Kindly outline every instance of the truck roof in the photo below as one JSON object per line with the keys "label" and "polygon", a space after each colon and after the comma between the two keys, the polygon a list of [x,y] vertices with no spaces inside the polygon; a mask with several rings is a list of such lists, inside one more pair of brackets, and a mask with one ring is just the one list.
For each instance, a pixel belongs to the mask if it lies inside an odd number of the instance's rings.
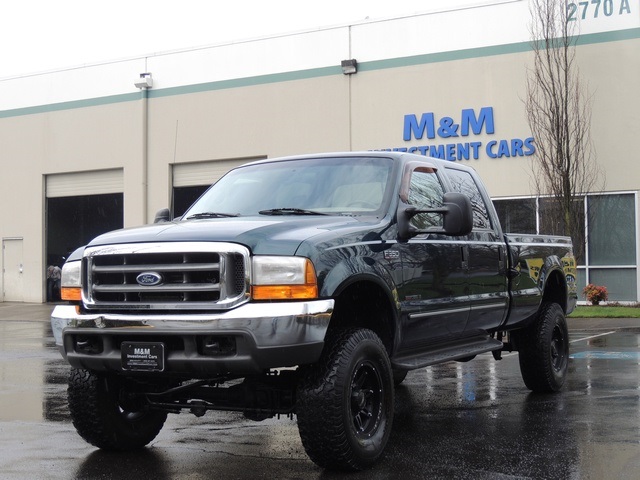
{"label": "truck roof", "polygon": [[390,158],[403,163],[411,161],[420,161],[433,164],[437,168],[441,168],[455,166],[456,169],[467,170],[474,170],[472,167],[458,163],[443,160],[433,157],[404,152],[390,151],[348,151],[344,152],[329,152],[310,154],[304,154],[271,158],[249,162],[236,168],[239,168],[245,165],[251,165],[295,160],[299,160],[321,158],[334,158],[345,157],[349,158],[368,157]]}

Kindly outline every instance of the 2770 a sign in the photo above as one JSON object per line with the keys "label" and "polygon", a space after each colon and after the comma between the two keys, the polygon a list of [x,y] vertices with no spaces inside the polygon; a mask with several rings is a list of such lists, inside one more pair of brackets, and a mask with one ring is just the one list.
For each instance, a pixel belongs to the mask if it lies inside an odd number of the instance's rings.
{"label": "2770 a sign", "polygon": [[591,1],[571,2],[567,4],[567,20],[571,21],[591,19],[596,19],[600,17],[609,17],[613,15],[631,14],[631,10],[629,0],[589,0]]}

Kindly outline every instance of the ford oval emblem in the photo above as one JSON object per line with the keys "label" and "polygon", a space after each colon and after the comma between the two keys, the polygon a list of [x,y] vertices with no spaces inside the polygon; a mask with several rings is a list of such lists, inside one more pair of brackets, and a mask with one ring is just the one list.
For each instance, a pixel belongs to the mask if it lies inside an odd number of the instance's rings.
{"label": "ford oval emblem", "polygon": [[155,272],[141,272],[136,278],[137,283],[142,286],[155,286],[161,284],[163,280],[163,276],[159,273]]}

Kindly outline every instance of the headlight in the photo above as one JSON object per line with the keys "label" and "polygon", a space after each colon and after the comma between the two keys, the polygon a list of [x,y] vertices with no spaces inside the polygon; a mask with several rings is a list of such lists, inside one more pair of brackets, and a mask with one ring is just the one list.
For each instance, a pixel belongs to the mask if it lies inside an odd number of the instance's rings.
{"label": "headlight", "polygon": [[61,299],[71,301],[81,301],[81,261],[71,261],[64,264],[62,268],[61,279]]}
{"label": "headlight", "polygon": [[257,300],[308,299],[316,299],[318,294],[316,275],[312,262],[308,258],[298,257],[257,256],[252,259],[252,299]]}

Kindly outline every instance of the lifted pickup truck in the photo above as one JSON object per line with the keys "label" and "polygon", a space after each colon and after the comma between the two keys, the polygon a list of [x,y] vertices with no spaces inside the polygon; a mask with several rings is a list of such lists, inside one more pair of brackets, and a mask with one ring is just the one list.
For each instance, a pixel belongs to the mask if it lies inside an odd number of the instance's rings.
{"label": "lifted pickup truck", "polygon": [[199,417],[209,410],[242,411],[249,419],[260,420],[277,415],[296,415],[303,446],[314,463],[329,469],[358,470],[369,467],[381,456],[390,435],[394,410],[394,390],[411,370],[449,361],[467,361],[487,351],[500,360],[501,351],[517,351],[525,386],[538,393],[560,390],[567,374],[569,341],[565,317],[576,305],[575,266],[570,238],[503,234],[491,201],[474,170],[458,164],[410,154],[376,152],[302,156],[256,162],[232,170],[210,188],[180,219],[159,218],[156,224],[106,233],[74,253],[62,269],[62,294],[68,304],[55,307],[51,320],[56,341],[71,367],[67,397],[74,426],[85,440],[102,449],[126,450],[144,447],[158,435],[168,414],[189,411]]}

